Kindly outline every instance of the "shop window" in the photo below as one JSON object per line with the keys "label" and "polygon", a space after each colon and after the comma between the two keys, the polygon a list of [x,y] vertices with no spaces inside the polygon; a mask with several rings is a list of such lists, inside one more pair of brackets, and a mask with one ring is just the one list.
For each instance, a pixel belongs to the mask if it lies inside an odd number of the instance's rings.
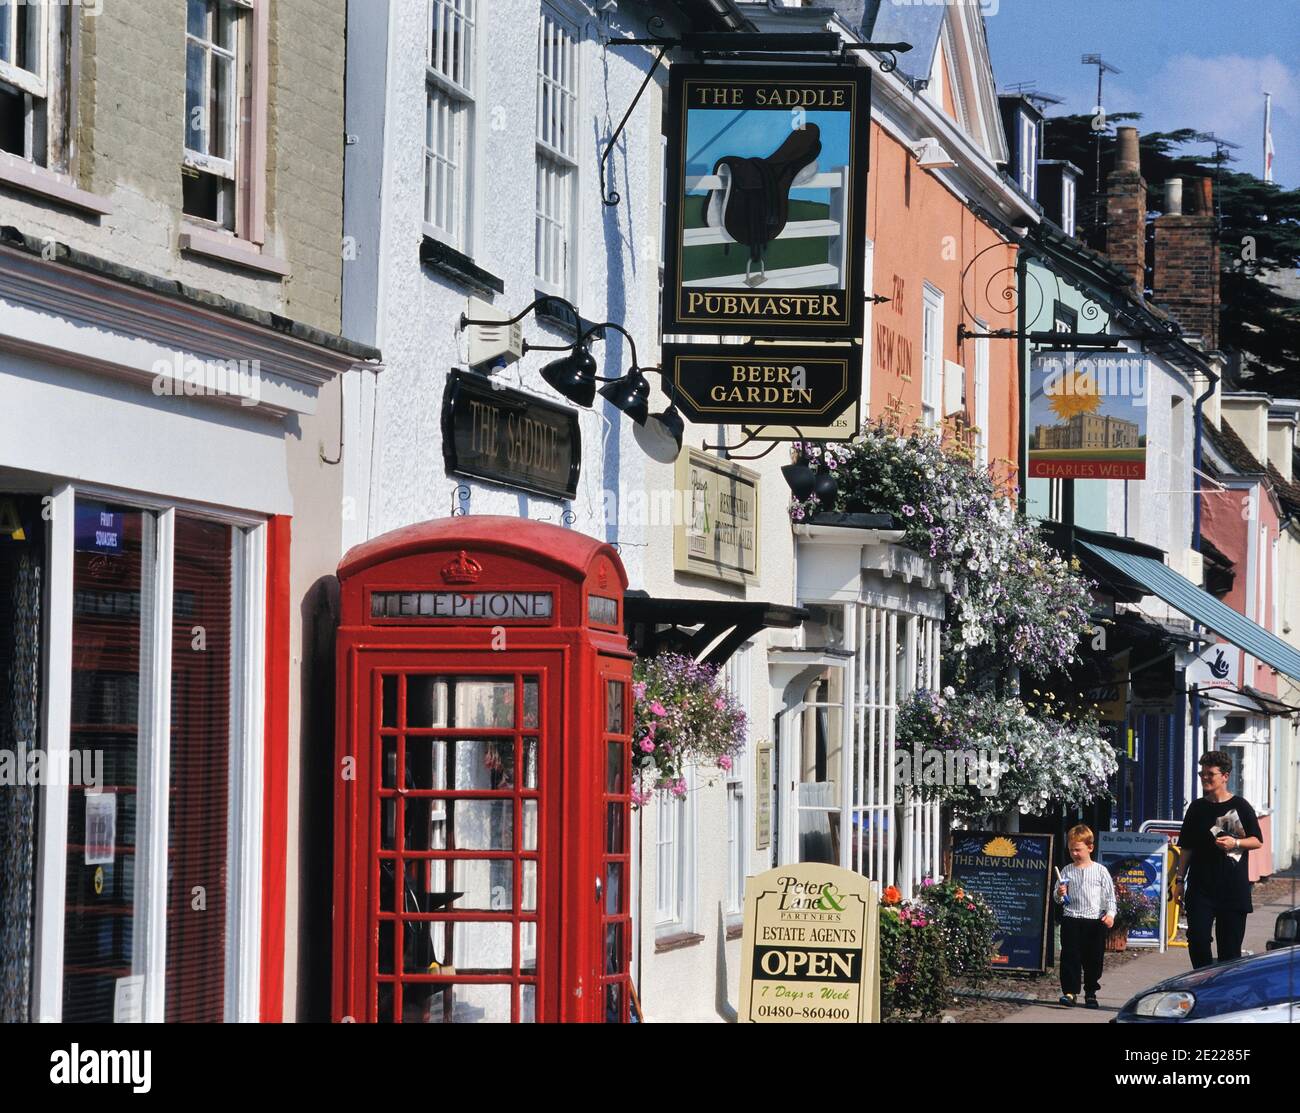
{"label": "shop window", "polygon": [[0,0],[0,150],[41,166],[62,171],[67,170],[66,103],[67,45],[70,33],[69,5],[32,2],[28,0]]}
{"label": "shop window", "polygon": [[166,989],[166,1021],[222,1021],[227,947],[229,785],[231,726],[232,527],[176,515],[173,572],[170,774],[168,801],[168,883]]}
{"label": "shop window", "polygon": [[[252,705],[262,618],[256,605],[260,537],[258,531],[169,511],[155,512],[79,497],[73,537],[70,741],[72,765],[94,770],[93,782],[69,785],[66,829],[45,834],[40,853],[65,860],[61,1020],[99,1023],[138,1020],[201,1021],[254,1018],[257,996],[238,972],[257,957],[256,927],[246,927],[244,912],[259,899],[257,825],[249,822],[260,810],[259,711]],[[43,1003],[40,1015],[55,1015],[55,1005]]]}
{"label": "shop window", "polygon": [[430,235],[458,250],[469,253],[470,187],[473,180],[473,159],[474,90],[476,77],[476,0],[429,0],[428,17],[426,95],[426,131],[424,143],[424,171],[425,225]]}
{"label": "shop window", "polygon": [[536,149],[535,276],[537,287],[542,292],[571,297],[574,284],[573,276],[578,142],[578,40],[576,32],[549,7],[542,6],[539,26]]}

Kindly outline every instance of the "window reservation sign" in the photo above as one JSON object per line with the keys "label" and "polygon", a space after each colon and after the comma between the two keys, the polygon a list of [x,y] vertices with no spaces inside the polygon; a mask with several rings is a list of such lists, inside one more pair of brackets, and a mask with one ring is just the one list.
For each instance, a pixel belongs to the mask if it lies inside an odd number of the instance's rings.
{"label": "window reservation sign", "polygon": [[879,1021],[879,932],[878,899],[871,882],[857,873],[821,863],[801,863],[773,869],[747,880],[741,957],[741,997],[738,1018],[741,1022],[774,1023],[862,1023]]}
{"label": "window reservation sign", "polygon": [[444,457],[448,473],[478,477],[549,497],[572,498],[576,493],[581,457],[579,418],[574,410],[497,384],[481,376],[453,370],[449,376],[442,416]]}
{"label": "window reservation sign", "polygon": [[1031,359],[1028,443],[1028,476],[1034,478],[1135,480],[1145,478],[1149,373],[1147,357],[1125,353],[1099,353],[1095,351],[1057,351],[1035,353]]}
{"label": "window reservation sign", "polygon": [[666,120],[668,165],[663,324],[664,334],[714,333],[849,339],[862,334],[866,194],[871,76],[864,67],[768,67],[720,65],[673,65]]}
{"label": "window reservation sign", "polygon": [[827,426],[856,403],[861,392],[862,352],[857,345],[691,345],[663,344],[663,364],[666,387],[682,414],[693,422],[735,425],[771,423],[789,426]]}

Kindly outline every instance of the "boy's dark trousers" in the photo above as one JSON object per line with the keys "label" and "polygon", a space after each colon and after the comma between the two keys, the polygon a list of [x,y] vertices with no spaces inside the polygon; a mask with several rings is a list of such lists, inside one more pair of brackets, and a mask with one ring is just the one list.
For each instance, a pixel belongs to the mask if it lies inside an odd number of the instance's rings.
{"label": "boy's dark trousers", "polygon": [[1080,992],[1081,974],[1086,995],[1094,996],[1099,988],[1108,929],[1100,919],[1063,916],[1061,922],[1060,982],[1063,993],[1076,995]]}

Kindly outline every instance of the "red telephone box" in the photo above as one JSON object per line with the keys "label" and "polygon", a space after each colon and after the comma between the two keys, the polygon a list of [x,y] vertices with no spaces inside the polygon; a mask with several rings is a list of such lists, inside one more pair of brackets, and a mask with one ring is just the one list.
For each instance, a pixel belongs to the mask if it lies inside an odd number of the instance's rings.
{"label": "red telephone box", "polygon": [[622,1021],[628,1018],[631,938],[629,904],[631,660],[623,630],[624,569],[613,547],[567,529],[512,517],[460,516],[404,528],[356,547],[340,563],[341,625],[338,635],[333,1012],[335,1020],[430,1022],[505,1021]]}

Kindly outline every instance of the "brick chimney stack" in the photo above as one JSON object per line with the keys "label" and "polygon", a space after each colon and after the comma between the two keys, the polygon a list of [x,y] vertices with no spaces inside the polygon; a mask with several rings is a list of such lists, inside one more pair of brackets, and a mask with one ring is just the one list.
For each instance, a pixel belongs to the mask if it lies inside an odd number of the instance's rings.
{"label": "brick chimney stack", "polygon": [[1166,186],[1166,212],[1155,220],[1153,299],[1168,309],[1189,336],[1198,337],[1205,350],[1217,350],[1219,340],[1220,278],[1217,226],[1214,210],[1213,183],[1210,178],[1188,179],[1181,189],[1181,205],[1170,204],[1172,191]]}
{"label": "brick chimney stack", "polygon": [[1134,279],[1139,296],[1144,292],[1145,284],[1147,185],[1140,173],[1138,130],[1133,127],[1119,127],[1117,131],[1118,145],[1116,164],[1107,180],[1106,254]]}

